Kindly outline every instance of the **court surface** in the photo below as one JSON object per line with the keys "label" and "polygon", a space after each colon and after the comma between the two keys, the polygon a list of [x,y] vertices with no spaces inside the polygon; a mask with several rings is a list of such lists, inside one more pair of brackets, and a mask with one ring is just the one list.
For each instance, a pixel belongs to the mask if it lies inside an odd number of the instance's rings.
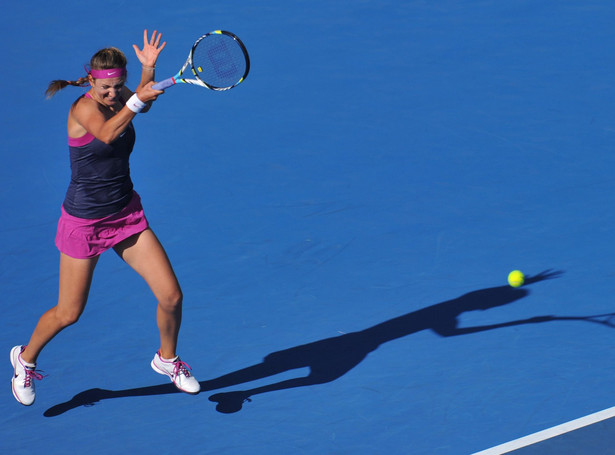
{"label": "court surface", "polygon": [[[555,1],[290,1],[130,2],[111,0],[97,4],[74,2],[4,5],[0,30],[4,46],[0,122],[2,237],[0,276],[3,298],[0,341],[4,354],[5,390],[0,396],[0,453],[86,453],[303,454],[473,454],[615,407],[615,333],[607,316],[614,312],[615,194],[614,38],[615,3],[595,0]],[[142,43],[143,28],[160,30],[168,43],[157,65],[157,80],[176,74],[197,36],[222,27],[241,36],[251,54],[252,68],[246,83],[224,94],[187,86],[170,87],[149,113],[135,118],[137,140],[130,167],[149,220],[171,258],[186,297],[179,351],[203,386],[198,397],[180,394],[148,365],[158,347],[154,300],[146,284],[110,251],[99,262],[86,311],[78,323],[62,332],[42,353],[38,366],[48,376],[37,385],[37,402],[29,408],[17,404],[10,391],[9,348],[27,341],[39,316],[56,303],[59,255],[52,241],[70,174],[65,125],[69,106],[84,90],[70,87],[48,101],[42,93],[51,79],[77,79],[94,51],[112,45],[124,49],[129,59],[128,86],[137,86],[140,68],[130,45]],[[613,419],[607,419],[517,450],[517,454],[613,454]],[[529,276],[528,284],[517,290],[506,285],[507,272],[519,268]]]}

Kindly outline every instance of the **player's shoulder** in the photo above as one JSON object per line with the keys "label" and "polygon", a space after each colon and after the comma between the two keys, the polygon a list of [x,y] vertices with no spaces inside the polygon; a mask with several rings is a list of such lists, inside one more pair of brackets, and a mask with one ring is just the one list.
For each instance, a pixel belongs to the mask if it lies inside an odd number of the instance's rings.
{"label": "player's shoulder", "polygon": [[92,98],[84,94],[76,100],[73,104],[71,108],[71,113],[78,116],[92,114],[101,113],[101,107],[99,103]]}
{"label": "player's shoulder", "polygon": [[95,106],[95,104],[97,104],[94,99],[93,99],[86,94],[84,94],[80,96],[73,102],[72,108],[74,109],[78,108],[81,109],[88,106]]}

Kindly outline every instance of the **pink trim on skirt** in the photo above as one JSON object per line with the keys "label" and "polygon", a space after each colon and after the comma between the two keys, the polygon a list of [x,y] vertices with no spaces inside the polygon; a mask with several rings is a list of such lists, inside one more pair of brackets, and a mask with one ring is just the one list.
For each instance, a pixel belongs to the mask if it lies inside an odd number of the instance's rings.
{"label": "pink trim on skirt", "polygon": [[63,253],[74,258],[83,259],[95,257],[126,239],[147,229],[149,225],[144,213],[139,196],[135,191],[131,200],[127,206],[118,213],[99,219],[83,219],[69,215],[62,206],[55,242],[58,249]]}

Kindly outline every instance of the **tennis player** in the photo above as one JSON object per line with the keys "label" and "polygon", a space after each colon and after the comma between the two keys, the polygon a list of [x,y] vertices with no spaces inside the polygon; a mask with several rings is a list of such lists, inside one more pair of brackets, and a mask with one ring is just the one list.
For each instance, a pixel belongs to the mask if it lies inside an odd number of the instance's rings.
{"label": "tennis player", "polygon": [[60,252],[59,303],[42,315],[27,345],[14,347],[9,354],[14,369],[12,391],[17,401],[24,405],[31,405],[35,399],[35,381],[43,377],[36,369],[36,361],[43,348],[63,329],[77,322],[85,307],[94,271],[100,254],[111,248],[147,282],[157,299],[157,322],[160,334],[160,347],[150,365],[158,373],[169,376],[176,387],[185,392],[195,394],[200,391],[200,385],[190,371],[190,367],[177,356],[176,350],[182,312],[182,292],[170,262],[161,244],[149,226],[138,194],[134,191],[129,170],[129,157],[136,139],[132,120],[139,112],[146,112],[162,92],[152,89],[156,61],[167,42],[160,43],[162,35],[155,30],[150,37],[145,29],[143,49],[133,45],[137,57],[142,65],[141,81],[134,93],[126,87],[126,56],[117,48],[106,48],[98,51],[91,59],[86,75],[76,81],[52,81],[47,91],[48,98],[67,86],[90,86],[89,90],[72,104],[68,117],[68,138],[72,175],[61,211],[55,242]]}

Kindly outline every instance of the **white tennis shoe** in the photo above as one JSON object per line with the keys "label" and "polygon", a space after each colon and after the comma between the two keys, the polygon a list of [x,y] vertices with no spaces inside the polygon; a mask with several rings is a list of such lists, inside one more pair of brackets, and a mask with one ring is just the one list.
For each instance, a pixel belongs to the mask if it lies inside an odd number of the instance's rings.
{"label": "white tennis shoe", "polygon": [[191,373],[191,367],[180,359],[179,356],[171,360],[164,359],[160,356],[160,352],[157,352],[152,361],[151,366],[153,370],[160,374],[168,376],[176,387],[183,392],[191,394],[198,394],[200,391],[200,384]]}
{"label": "white tennis shoe", "polygon": [[44,377],[35,370],[36,365],[28,364],[21,359],[21,354],[26,346],[14,346],[10,353],[10,359],[14,369],[14,374],[11,381],[13,394],[17,401],[22,404],[27,406],[32,405],[35,400],[35,380],[40,380]]}

